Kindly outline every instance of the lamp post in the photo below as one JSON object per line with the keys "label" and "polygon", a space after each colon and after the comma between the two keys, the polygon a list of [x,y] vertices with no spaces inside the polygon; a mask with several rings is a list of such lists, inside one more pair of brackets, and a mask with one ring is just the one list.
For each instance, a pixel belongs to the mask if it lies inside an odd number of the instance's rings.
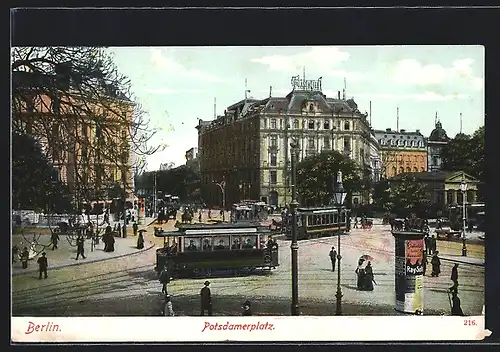
{"label": "lamp post", "polygon": [[222,193],[222,206],[223,210],[222,217],[223,222],[225,222],[225,189],[226,183],[225,181],[221,181],[220,183],[214,181],[214,182],[220,189]]}
{"label": "lamp post", "polygon": [[460,189],[462,193],[462,207],[463,205],[462,214],[462,245],[463,243],[462,250],[462,256],[467,256],[466,237],[465,233],[466,223],[466,199],[467,183],[465,182],[465,178],[466,177],[462,176],[462,180],[460,185]]}
{"label": "lamp post", "polygon": [[[337,281],[336,304],[336,315],[342,315],[342,300],[341,279],[341,244],[340,237],[341,233],[339,229],[337,234],[338,242],[338,249],[337,262],[338,260],[337,269]],[[338,211],[339,223],[340,221],[342,206],[345,200],[347,193],[343,188],[342,179],[342,172],[338,170],[336,184],[334,185],[333,200],[334,205],[336,206]],[[347,213],[346,215],[346,226],[347,224]]]}
{"label": "lamp post", "polygon": [[297,208],[299,204],[297,200],[296,183],[296,166],[298,151],[298,143],[294,140],[290,143],[291,151],[291,168],[292,174],[291,176],[292,200],[290,204],[292,226],[291,227],[292,242],[291,245],[291,260],[292,282],[292,295],[291,314],[295,316],[299,315],[298,292],[298,244],[297,212]]}

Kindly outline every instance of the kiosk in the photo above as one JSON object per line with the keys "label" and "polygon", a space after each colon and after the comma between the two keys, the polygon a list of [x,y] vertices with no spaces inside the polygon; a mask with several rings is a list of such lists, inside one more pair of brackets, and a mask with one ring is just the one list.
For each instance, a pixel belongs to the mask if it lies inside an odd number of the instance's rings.
{"label": "kiosk", "polygon": [[424,239],[425,233],[414,231],[394,231],[392,233],[395,238],[395,294],[396,292],[395,310],[406,313],[415,314],[417,311],[423,314],[423,269],[422,265],[424,252]]}

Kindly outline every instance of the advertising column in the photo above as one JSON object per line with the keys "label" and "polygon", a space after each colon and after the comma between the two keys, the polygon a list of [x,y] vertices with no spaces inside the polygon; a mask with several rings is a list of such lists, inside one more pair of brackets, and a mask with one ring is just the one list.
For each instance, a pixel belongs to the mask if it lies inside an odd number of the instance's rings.
{"label": "advertising column", "polygon": [[396,295],[395,310],[406,313],[414,313],[417,311],[423,312],[423,269],[422,265],[423,257],[424,239],[423,241],[424,234],[419,232],[392,232],[395,239],[395,287]]}
{"label": "advertising column", "polygon": [[139,198],[138,209],[138,225],[142,225],[144,224],[145,216],[145,202],[143,198],[141,198],[140,200]]}

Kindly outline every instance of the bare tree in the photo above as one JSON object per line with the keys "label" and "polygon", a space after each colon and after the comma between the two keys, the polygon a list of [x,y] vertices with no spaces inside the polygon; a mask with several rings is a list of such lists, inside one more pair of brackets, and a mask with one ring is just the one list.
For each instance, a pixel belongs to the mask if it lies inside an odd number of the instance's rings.
{"label": "bare tree", "polygon": [[118,181],[123,189],[123,200],[133,192],[133,176],[134,164],[138,161],[137,168],[143,161],[145,156],[152,154],[165,147],[161,145],[151,146],[149,143],[158,130],[152,127],[145,111],[132,94],[130,80],[119,72],[111,56],[105,48],[91,47],[24,47],[11,50],[12,86],[12,125],[13,131],[30,134],[40,141],[53,165],[60,170],[62,181],[70,185],[74,198],[74,203],[78,214],[83,204],[104,199],[112,185]]}

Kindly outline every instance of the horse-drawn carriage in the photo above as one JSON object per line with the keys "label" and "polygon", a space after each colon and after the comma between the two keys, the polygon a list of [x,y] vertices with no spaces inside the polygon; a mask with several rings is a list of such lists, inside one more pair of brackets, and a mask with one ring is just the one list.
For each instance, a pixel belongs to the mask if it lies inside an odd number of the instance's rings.
{"label": "horse-drawn carriage", "polygon": [[451,223],[448,219],[442,218],[438,219],[437,219],[435,232],[438,239],[446,239],[450,240],[454,238],[453,237],[461,235],[461,231],[459,231],[453,230],[453,228]]}
{"label": "horse-drawn carriage", "polygon": [[373,221],[372,219],[362,218],[360,224],[362,229],[368,230],[372,229],[373,225]]}

